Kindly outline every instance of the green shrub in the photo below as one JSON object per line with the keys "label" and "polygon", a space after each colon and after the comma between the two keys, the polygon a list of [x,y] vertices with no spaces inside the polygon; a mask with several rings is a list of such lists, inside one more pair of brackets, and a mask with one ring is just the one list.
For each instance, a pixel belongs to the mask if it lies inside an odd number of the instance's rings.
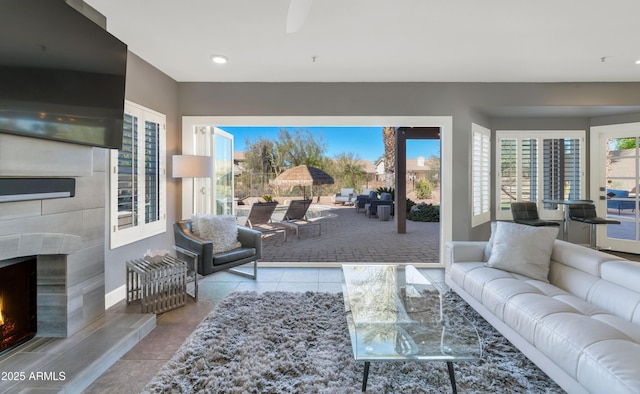
{"label": "green shrub", "polygon": [[432,182],[424,178],[420,178],[416,183],[415,188],[416,197],[419,199],[428,199],[432,197],[432,192],[434,187]]}
{"label": "green shrub", "polygon": [[414,221],[425,222],[439,222],[440,217],[440,206],[436,205],[423,203],[419,203],[412,208],[407,215],[407,219]]}

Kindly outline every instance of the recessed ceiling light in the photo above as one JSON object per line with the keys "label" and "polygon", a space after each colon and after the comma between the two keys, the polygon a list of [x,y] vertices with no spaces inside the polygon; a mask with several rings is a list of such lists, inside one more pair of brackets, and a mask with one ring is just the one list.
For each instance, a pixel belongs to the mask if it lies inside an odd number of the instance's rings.
{"label": "recessed ceiling light", "polygon": [[225,56],[221,55],[213,55],[212,57],[212,61],[217,64],[225,64],[229,61],[228,60]]}
{"label": "recessed ceiling light", "polygon": [[638,60],[634,63],[640,65],[640,60]]}

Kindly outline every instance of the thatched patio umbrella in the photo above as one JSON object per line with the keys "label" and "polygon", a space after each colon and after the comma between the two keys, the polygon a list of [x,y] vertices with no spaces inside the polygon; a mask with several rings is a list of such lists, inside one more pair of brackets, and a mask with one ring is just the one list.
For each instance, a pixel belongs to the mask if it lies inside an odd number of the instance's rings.
{"label": "thatched patio umbrella", "polygon": [[320,185],[325,184],[333,184],[334,182],[332,177],[321,169],[315,167],[304,165],[301,165],[294,167],[287,170],[282,173],[271,182],[275,185],[282,186],[300,186],[303,190],[303,198],[306,199],[306,186]]}

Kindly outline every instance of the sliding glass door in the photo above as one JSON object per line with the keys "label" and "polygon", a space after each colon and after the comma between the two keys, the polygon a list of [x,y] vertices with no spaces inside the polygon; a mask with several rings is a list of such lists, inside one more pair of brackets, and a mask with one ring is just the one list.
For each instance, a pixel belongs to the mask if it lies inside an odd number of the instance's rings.
{"label": "sliding glass door", "polygon": [[213,156],[213,178],[183,179],[183,218],[189,217],[192,213],[224,215],[235,215],[233,176],[233,135],[226,132],[212,125],[190,124],[183,122],[183,155]]}

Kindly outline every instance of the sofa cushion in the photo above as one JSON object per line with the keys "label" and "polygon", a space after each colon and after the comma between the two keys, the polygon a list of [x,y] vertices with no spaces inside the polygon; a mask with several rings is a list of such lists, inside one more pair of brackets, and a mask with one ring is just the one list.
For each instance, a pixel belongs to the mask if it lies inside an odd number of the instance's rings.
{"label": "sofa cushion", "polygon": [[601,278],[634,291],[640,293],[640,263],[629,261],[611,261],[601,264]]}
{"label": "sofa cushion", "polygon": [[[204,215],[196,214],[192,216],[192,229],[194,234],[204,239],[212,241],[213,247],[213,254],[224,252],[240,247],[240,244],[237,239],[238,235],[237,224],[235,217],[228,215]],[[195,227],[193,223],[196,223]]]}
{"label": "sofa cushion", "polygon": [[560,240],[556,240],[552,252],[551,259],[589,274],[597,277],[600,276],[600,266],[604,261],[619,260],[616,256],[596,250],[580,245],[574,244]]}
{"label": "sofa cushion", "polygon": [[638,372],[638,356],[640,352],[640,344],[621,340],[611,339],[595,343],[587,348],[578,363],[577,376],[578,380],[593,393],[640,393],[640,376]]}
{"label": "sofa cushion", "polygon": [[640,323],[640,293],[635,292],[628,289],[605,280],[600,279],[594,283],[588,294],[587,301],[588,301],[605,309],[611,313],[624,319],[636,323]]}
{"label": "sofa cushion", "polygon": [[558,227],[536,227],[507,222],[498,222],[497,225],[490,257],[486,264],[490,267],[516,273],[538,280],[548,282],[549,265],[553,246],[558,233]]}
{"label": "sofa cushion", "polygon": [[[602,372],[609,370],[614,376],[618,372],[612,370],[613,364],[596,361],[601,357],[600,352],[593,352],[590,348],[604,342],[615,343],[619,341],[634,349],[639,348],[627,335],[606,323],[577,313],[555,313],[542,318],[536,326],[534,337],[534,345],[545,354],[567,373],[578,379],[583,378],[585,374],[594,373],[602,376]],[[585,361],[585,357],[596,359],[587,367],[580,368],[579,364]],[[582,368],[582,377],[577,376]],[[614,391],[591,391],[595,392],[616,392]]]}

